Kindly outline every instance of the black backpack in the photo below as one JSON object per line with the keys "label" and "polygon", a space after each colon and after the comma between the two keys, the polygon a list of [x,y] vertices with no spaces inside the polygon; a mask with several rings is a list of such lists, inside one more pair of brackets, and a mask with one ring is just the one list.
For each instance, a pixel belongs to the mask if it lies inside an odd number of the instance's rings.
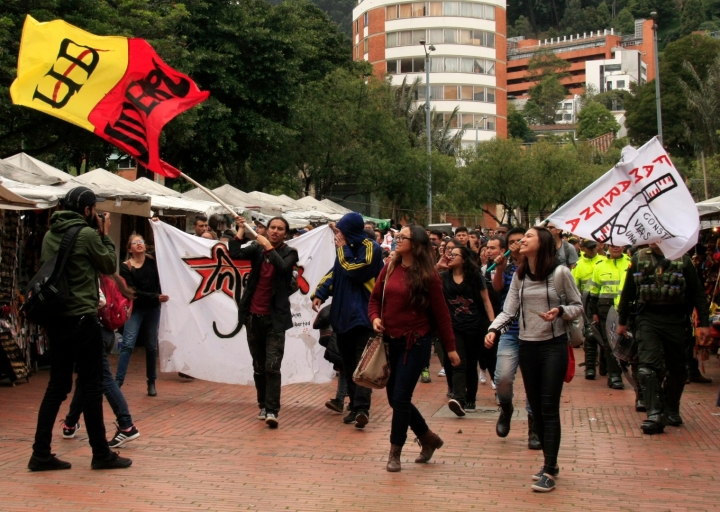
{"label": "black backpack", "polygon": [[83,226],[73,226],[66,231],[62,239],[58,253],[46,261],[28,284],[25,295],[26,299],[20,310],[30,322],[40,325],[46,326],[57,317],[69,295],[69,289],[64,269],[72,247]]}

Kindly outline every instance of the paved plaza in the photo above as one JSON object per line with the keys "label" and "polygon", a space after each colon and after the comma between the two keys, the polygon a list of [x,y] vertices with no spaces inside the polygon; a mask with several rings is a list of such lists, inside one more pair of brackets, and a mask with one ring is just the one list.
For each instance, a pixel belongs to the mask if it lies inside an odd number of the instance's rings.
{"label": "paved plaza", "polygon": [[[720,509],[717,484],[720,471],[720,408],[715,407],[720,371],[715,357],[705,364],[714,384],[688,384],[680,410],[686,425],[666,428],[666,435],[646,436],[638,429],[644,415],[633,410],[633,390],[614,391],[606,387],[605,380],[585,381],[581,375],[563,389],[561,404],[563,432],[559,457],[560,473],[557,490],[546,495],[530,491],[531,477],[542,464],[541,452],[527,450],[527,420],[517,412],[508,438],[495,437],[496,406],[489,383],[480,389],[476,413],[457,419],[445,407],[446,380],[437,377],[438,363],[433,356],[432,383],[417,385],[414,402],[446,443],[427,466],[412,463],[419,450],[411,433],[404,448],[402,473],[386,473],[391,413],[384,392],[374,392],[370,423],[363,431],[341,423],[341,416],[326,409],[323,402],[334,396],[335,383],[284,386],[279,430],[271,430],[258,420],[253,388],[179,379],[176,374],[160,374],[157,398],[145,396],[143,353],[136,353],[123,389],[141,437],[118,450],[134,462],[127,470],[91,471],[91,454],[84,427],[75,439],[64,441],[58,424],[52,451],[74,465],[70,471],[32,473],[27,470],[37,413],[50,374],[45,370],[15,387],[0,384],[0,511],[26,510],[67,511],[103,510],[142,511],[161,510],[366,511],[567,510],[695,511]],[[108,437],[114,433],[111,409],[104,404]],[[518,373],[515,405],[524,404],[524,393]],[[576,350],[576,360],[584,360],[582,350]],[[68,399],[58,419],[67,411]]]}

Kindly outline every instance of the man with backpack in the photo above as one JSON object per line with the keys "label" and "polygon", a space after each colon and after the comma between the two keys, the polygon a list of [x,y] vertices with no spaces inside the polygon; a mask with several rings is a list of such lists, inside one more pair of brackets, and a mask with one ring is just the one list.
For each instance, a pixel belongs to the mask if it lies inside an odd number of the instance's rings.
{"label": "man with backpack", "polygon": [[50,229],[43,241],[41,260],[46,261],[57,255],[62,247],[68,246],[68,257],[62,275],[67,284],[68,296],[58,307],[53,319],[45,322],[50,346],[51,371],[47,389],[39,410],[33,453],[27,468],[33,471],[71,469],[71,463],[59,459],[51,453],[52,432],[60,406],[72,388],[73,371],[77,370],[84,416],[93,455],[91,469],[112,469],[129,467],[133,462],[110,450],[106,437],[102,405],[103,383],[103,356],[104,346],[97,312],[99,301],[98,274],[114,274],[117,262],[114,243],[108,235],[110,225],[109,218],[96,214],[96,203],[100,201],[88,187],[77,187],[68,192],[63,202],[65,210],[56,212],[51,216]]}
{"label": "man with backpack", "polygon": [[556,244],[557,252],[557,259],[560,264],[563,265],[572,270],[576,265],[578,261],[578,255],[574,247],[566,240],[562,238],[562,230],[552,224],[548,224],[547,228],[553,236]]}

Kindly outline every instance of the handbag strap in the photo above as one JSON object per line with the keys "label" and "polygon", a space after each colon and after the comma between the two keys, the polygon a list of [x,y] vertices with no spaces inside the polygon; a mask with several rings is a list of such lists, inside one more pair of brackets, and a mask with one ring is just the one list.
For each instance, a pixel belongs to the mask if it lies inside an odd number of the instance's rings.
{"label": "handbag strap", "polygon": [[70,254],[70,250],[74,244],[80,231],[82,230],[83,226],[72,226],[65,232],[60,245],[58,254],[53,272],[50,278],[50,282],[54,282],[63,271]]}
{"label": "handbag strap", "polygon": [[385,290],[386,286],[391,274],[394,269],[393,263],[392,262],[388,264],[388,269],[385,276],[383,283],[383,289],[381,303],[381,307],[380,318],[382,321],[384,306],[384,302]]}

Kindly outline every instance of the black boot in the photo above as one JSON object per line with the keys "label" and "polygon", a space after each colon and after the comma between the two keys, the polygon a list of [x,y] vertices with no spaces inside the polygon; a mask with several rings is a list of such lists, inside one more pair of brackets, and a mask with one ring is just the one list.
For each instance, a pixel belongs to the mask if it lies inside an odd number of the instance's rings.
{"label": "black boot", "polygon": [[154,381],[147,381],[147,392],[148,396],[152,397],[156,397],[157,393]]}
{"label": "black boot", "polygon": [[624,388],[622,377],[622,370],[617,360],[611,350],[603,350],[605,357],[606,364],[608,372],[608,388],[620,390]]}
{"label": "black boot", "polygon": [[496,433],[498,437],[504,438],[509,434],[511,421],[514,410],[512,403],[500,403],[500,414],[496,426]]}
{"label": "black boot", "polygon": [[584,343],[585,357],[585,379],[590,380],[594,380],[596,376],[596,372],[597,350],[598,350],[597,343],[595,340],[586,339]]}
{"label": "black boot", "polygon": [[658,374],[653,370],[649,368],[641,367],[638,372],[639,378],[642,386],[645,403],[647,410],[647,418],[640,427],[645,434],[651,435],[663,433],[664,429],[663,412],[663,402],[662,391]]}
{"label": "black boot", "polygon": [[677,375],[669,374],[666,378],[664,386],[665,392],[665,413],[664,417],[666,425],[679,426],[683,424],[679,410],[681,397],[685,383],[685,375]]}
{"label": "black boot", "polygon": [[599,350],[599,374],[602,376],[608,376],[608,366],[606,352],[607,352],[602,346]]}
{"label": "black boot", "polygon": [[538,450],[542,449],[542,446],[539,437],[535,428],[533,415],[528,414],[528,448],[532,450]]}

